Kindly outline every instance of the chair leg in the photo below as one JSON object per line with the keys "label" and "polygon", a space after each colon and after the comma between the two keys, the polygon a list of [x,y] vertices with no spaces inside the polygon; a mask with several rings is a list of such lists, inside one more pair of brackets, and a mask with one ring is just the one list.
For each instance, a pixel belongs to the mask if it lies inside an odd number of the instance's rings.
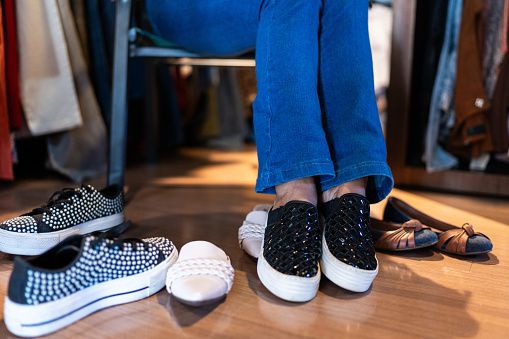
{"label": "chair leg", "polygon": [[117,0],[116,3],[114,49],[112,83],[112,99],[110,117],[110,133],[108,179],[108,184],[118,184],[123,186],[124,182],[127,130],[127,82],[128,60],[128,31],[130,18],[131,0]]}

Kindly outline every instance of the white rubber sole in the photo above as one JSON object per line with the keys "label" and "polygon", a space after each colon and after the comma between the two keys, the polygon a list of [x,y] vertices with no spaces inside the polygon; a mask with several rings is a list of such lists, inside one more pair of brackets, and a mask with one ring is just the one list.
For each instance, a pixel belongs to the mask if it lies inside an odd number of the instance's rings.
{"label": "white rubber sole", "polygon": [[318,290],[321,274],[319,265],[317,275],[313,277],[302,277],[287,275],[276,270],[269,265],[261,252],[257,262],[257,272],[260,280],[267,289],[275,295],[284,300],[295,302],[305,302],[311,300],[316,296]]}
{"label": "white rubber sole", "polygon": [[47,233],[19,233],[0,229],[0,251],[7,253],[19,255],[38,255],[43,253],[65,239],[73,235],[79,235],[91,233],[97,231],[107,230],[124,222],[124,211],[108,216],[92,220],[63,230]]}
{"label": "white rubber sole", "polygon": [[329,250],[324,237],[322,239],[322,255],[320,261],[322,271],[325,276],[335,284],[345,289],[355,292],[365,292],[371,285],[378,272],[379,265],[377,260],[377,266],[375,270],[368,270],[360,269],[344,263],[336,259]]}
{"label": "white rubber sole", "polygon": [[26,305],[13,302],[6,296],[4,304],[4,315],[5,323],[9,331],[18,336],[27,337],[39,336],[51,333],[69,325],[100,309],[146,298],[162,289],[165,285],[167,269],[177,260],[178,253],[175,247],[169,257],[149,271],[124,278],[116,279],[95,285],[58,300],[37,305]]}

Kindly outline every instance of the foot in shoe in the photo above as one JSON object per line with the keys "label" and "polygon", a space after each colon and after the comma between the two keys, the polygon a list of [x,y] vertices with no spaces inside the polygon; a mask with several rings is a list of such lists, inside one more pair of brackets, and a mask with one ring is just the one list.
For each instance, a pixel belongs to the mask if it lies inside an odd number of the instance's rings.
{"label": "foot in shoe", "polygon": [[297,302],[303,302],[311,300],[316,295],[320,279],[320,270],[319,261],[321,249],[321,235],[318,217],[317,208],[311,203],[299,201],[290,201],[285,205],[269,212],[261,253],[258,259],[257,268],[258,275],[261,281],[267,289],[277,296],[285,300]]}
{"label": "foot in shoe", "polygon": [[232,287],[234,276],[234,271],[229,258],[224,251],[212,243],[204,241],[194,241],[184,245],[181,249],[179,258],[176,264],[171,267],[168,272],[166,285],[168,292],[181,302],[193,306],[201,306],[210,304],[218,301],[224,299]]}
{"label": "foot in shoe", "polygon": [[322,245],[322,256],[320,262],[322,271],[326,277],[337,285],[350,291],[363,292],[369,288],[378,271],[378,264],[375,254],[375,250],[370,229],[370,204],[364,196],[353,193],[349,193],[323,204],[321,208],[325,218]]}
{"label": "foot in shoe", "polygon": [[7,328],[16,335],[26,337],[41,336],[58,330],[100,309],[145,298],[164,288],[166,273],[169,267],[177,260],[177,251],[167,238],[129,239],[123,240],[119,235],[130,223],[124,223],[105,233],[96,233],[86,236],[71,236],[42,255],[24,259],[16,256],[8,288],[8,292],[4,305],[4,317]]}
{"label": "foot in shoe", "polygon": [[124,214],[122,188],[118,185],[109,186],[99,191],[88,185],[84,185],[79,188],[66,188],[53,194],[46,204],[18,217],[0,223],[0,251],[12,254],[27,255],[38,255],[51,248],[69,236],[78,234],[80,235],[109,229],[124,222]]}

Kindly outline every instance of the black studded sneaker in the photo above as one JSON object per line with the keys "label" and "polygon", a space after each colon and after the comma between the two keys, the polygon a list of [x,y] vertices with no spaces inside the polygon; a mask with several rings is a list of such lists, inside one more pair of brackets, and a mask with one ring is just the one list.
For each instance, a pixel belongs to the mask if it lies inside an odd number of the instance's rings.
{"label": "black studded sneaker", "polygon": [[269,211],[261,253],[258,259],[257,266],[258,276],[265,287],[275,295],[285,300],[297,302],[303,302],[311,300],[316,295],[321,275],[319,263],[321,248],[321,232],[318,220],[317,208],[310,203],[298,201],[291,201],[282,207]]}
{"label": "black studded sneaker", "polygon": [[88,185],[84,185],[79,188],[66,188],[53,194],[46,204],[18,217],[0,223],[0,251],[11,254],[26,255],[35,255],[40,254],[52,247],[64,239],[72,235],[90,233],[101,230],[106,230],[120,224],[124,221],[123,195],[121,186],[117,185],[109,186],[99,191]]}
{"label": "black studded sneaker", "polygon": [[4,303],[4,317],[7,328],[16,335],[26,337],[41,336],[58,330],[100,309],[145,298],[161,290],[165,285],[167,271],[178,258],[177,251],[172,242],[165,238],[159,237],[144,239],[123,239],[118,235],[130,224],[127,222],[106,232],[96,232],[90,235],[76,235],[68,238],[42,255],[28,258],[16,257],[9,283],[7,296]]}
{"label": "black studded sneaker", "polygon": [[360,194],[350,193],[325,203],[321,206],[325,221],[322,243],[322,256],[320,262],[322,271],[327,278],[337,285],[348,290],[356,292],[364,292],[370,287],[378,272],[378,264],[375,254],[375,250],[370,228],[370,206],[368,200]]}

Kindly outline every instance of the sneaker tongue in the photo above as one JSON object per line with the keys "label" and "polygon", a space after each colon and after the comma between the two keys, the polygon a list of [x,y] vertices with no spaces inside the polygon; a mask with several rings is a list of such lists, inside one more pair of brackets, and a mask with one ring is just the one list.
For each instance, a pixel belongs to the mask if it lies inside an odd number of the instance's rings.
{"label": "sneaker tongue", "polygon": [[45,205],[34,209],[30,212],[23,214],[25,216],[32,216],[41,215],[46,212],[49,212],[50,207],[60,206],[64,202],[69,201],[70,198],[75,195],[78,194],[77,189],[71,188],[65,188],[61,191],[58,191],[53,194]]}
{"label": "sneaker tongue", "polygon": [[66,266],[76,259],[81,251],[80,248],[83,244],[84,236],[80,235],[74,235],[65,239],[54,247],[45,252],[40,255],[29,258],[26,260],[31,264],[46,269],[58,269]]}
{"label": "sneaker tongue", "polygon": [[75,259],[78,254],[79,256],[80,250],[81,249],[73,244],[69,244],[60,248],[55,254],[53,257],[53,267],[57,268],[66,266],[67,265]]}
{"label": "sneaker tongue", "polygon": [[[66,188],[61,191],[57,192],[55,192],[46,205],[47,207],[51,207],[55,205],[58,205],[63,202],[68,200],[73,196],[77,194],[78,194],[77,189],[71,188]],[[59,193],[56,197],[54,196],[58,193]]]}
{"label": "sneaker tongue", "polygon": [[42,213],[38,213],[40,214],[33,214],[29,215],[37,222],[35,223],[39,223],[42,218]]}

